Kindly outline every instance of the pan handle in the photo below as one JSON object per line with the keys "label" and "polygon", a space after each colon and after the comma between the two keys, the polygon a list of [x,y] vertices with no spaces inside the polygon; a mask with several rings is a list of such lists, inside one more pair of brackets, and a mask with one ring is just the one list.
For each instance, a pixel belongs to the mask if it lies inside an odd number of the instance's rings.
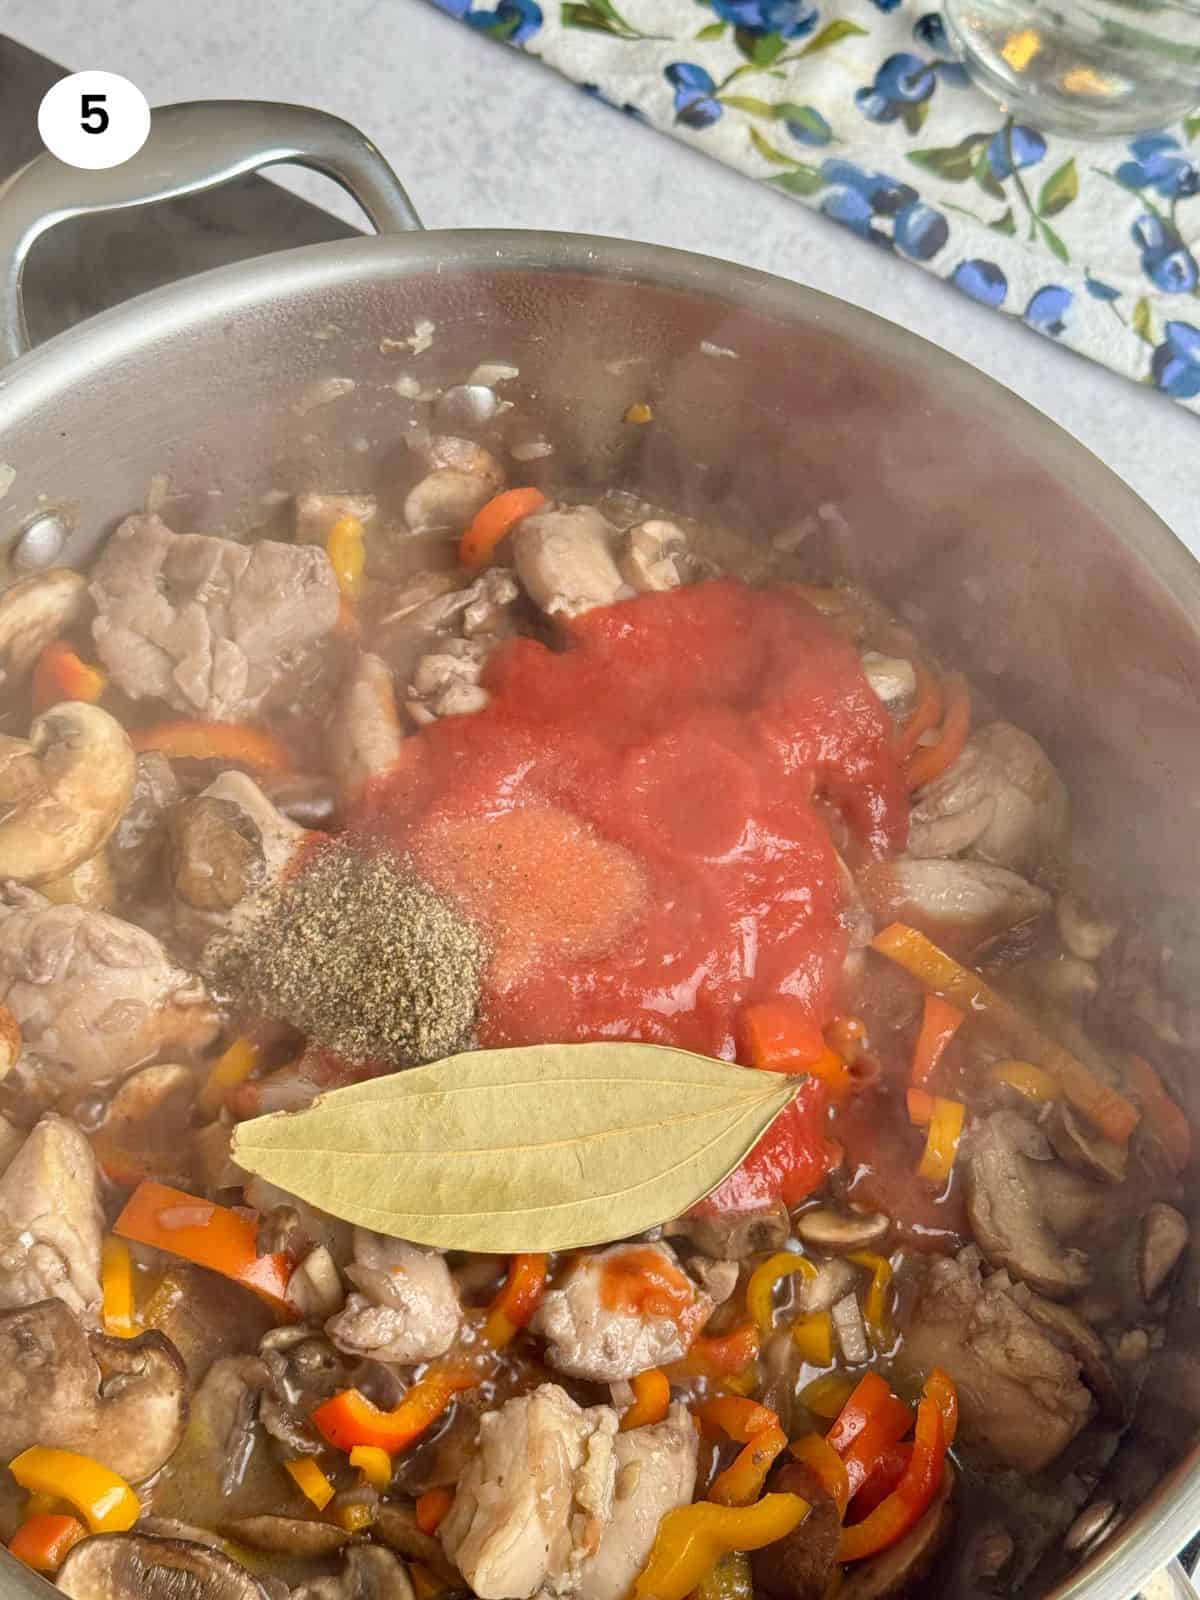
{"label": "pan handle", "polygon": [[15,173],[0,189],[0,366],[19,357],[31,348],[22,303],[22,278],[27,256],[37,238],[58,223],[76,216],[128,208],[205,191],[278,163],[308,167],[333,179],[358,203],[378,233],[418,230],[422,225],[407,193],[376,146],[348,122],[319,110],[290,104],[247,101],[203,101],[154,109],[149,136],[139,152],[121,165],[105,170],[79,170],[44,152]]}

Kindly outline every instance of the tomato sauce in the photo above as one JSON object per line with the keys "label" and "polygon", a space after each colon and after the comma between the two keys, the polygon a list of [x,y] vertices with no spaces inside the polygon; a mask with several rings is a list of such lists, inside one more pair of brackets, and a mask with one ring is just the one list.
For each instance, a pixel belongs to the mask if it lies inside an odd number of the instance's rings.
{"label": "tomato sauce", "polygon": [[[488,669],[489,706],[471,717],[443,719],[407,742],[403,765],[373,790],[360,826],[408,855],[434,884],[466,906],[493,939],[479,1026],[483,1046],[621,1038],[671,1045],[734,1060],[739,1010],[754,1000],[789,995],[820,1028],[835,1015],[846,946],[838,859],[822,811],[831,803],[842,813],[862,855],[880,857],[903,846],[908,824],[907,798],[884,711],[863,676],[855,650],[799,597],[720,580],[597,609],[567,624],[561,651],[524,637],[502,646]],[[814,1166],[827,1171],[829,1151],[820,1149]],[[804,1122],[824,1112],[810,1102]]]}
{"label": "tomato sauce", "polygon": [[681,1270],[672,1266],[659,1251],[647,1246],[634,1248],[612,1255],[604,1264],[600,1298],[607,1309],[636,1314],[643,1318],[668,1318],[677,1322],[695,1307],[696,1293],[694,1285]]}

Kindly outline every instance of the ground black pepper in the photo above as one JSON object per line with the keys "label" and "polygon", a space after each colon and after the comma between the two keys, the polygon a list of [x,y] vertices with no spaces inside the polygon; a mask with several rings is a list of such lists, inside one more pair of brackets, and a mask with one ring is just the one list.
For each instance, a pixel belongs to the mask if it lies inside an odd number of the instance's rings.
{"label": "ground black pepper", "polygon": [[322,846],[299,870],[264,894],[255,914],[240,933],[224,940],[215,954],[214,977],[262,1015],[291,1023],[311,1040],[354,1060],[377,1060],[400,1066],[435,1060],[467,1044],[478,1007],[486,947],[478,928],[453,904],[430,887],[405,863],[334,840]]}

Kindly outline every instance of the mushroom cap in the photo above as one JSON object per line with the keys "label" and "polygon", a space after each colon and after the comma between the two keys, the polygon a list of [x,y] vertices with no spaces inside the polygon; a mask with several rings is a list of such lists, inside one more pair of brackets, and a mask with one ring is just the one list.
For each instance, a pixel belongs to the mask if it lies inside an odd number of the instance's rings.
{"label": "mushroom cap", "polygon": [[35,885],[61,876],[96,854],[111,835],[132,797],[136,768],[133,746],[121,725],[99,706],[65,700],[34,720],[28,741],[9,738],[0,739],[0,877]]}
{"label": "mushroom cap", "polygon": [[147,1479],[167,1461],[182,1437],[188,1413],[187,1382],[182,1360],[170,1341],[154,1330],[131,1340],[86,1333],[62,1301],[52,1299],[0,1314],[0,1456],[7,1460],[34,1444],[71,1450],[94,1457],[133,1483]]}
{"label": "mushroom cap", "polygon": [[5,675],[20,677],[30,670],[40,652],[80,617],[87,599],[87,579],[68,568],[56,568],[35,574],[7,588],[0,597],[0,659]]}
{"label": "mushroom cap", "polygon": [[191,1541],[132,1532],[90,1536],[74,1547],[58,1572],[58,1590],[76,1600],[177,1600],[184,1594],[191,1600],[266,1600],[266,1591],[247,1569],[216,1548]]}
{"label": "mushroom cap", "polygon": [[815,1248],[832,1252],[844,1252],[867,1249],[883,1240],[891,1225],[890,1220],[884,1213],[862,1214],[857,1213],[843,1214],[829,1207],[818,1207],[803,1213],[796,1219],[795,1230],[801,1241]]}

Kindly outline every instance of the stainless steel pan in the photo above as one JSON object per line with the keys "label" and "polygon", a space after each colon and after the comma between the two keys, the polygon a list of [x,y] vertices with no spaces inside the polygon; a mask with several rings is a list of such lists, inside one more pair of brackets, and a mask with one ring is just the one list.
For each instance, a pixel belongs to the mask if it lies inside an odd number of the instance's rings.
{"label": "stainless steel pan", "polygon": [[[717,261],[617,240],[527,232],[422,232],[406,195],[376,150],[344,123],[297,107],[208,103],[157,110],[151,139],[135,159],[110,173],[78,173],[43,155],[0,193],[0,348],[11,361],[0,379],[0,545],[11,572],[54,561],[84,562],[118,517],[141,504],[151,483],[183,526],[246,529],[280,490],[374,487],[410,418],[394,383],[399,371],[456,382],[484,356],[521,368],[513,397],[554,443],[557,482],[622,484],[683,508],[727,517],[764,536],[823,501],[837,504],[851,528],[841,555],[904,606],[1012,717],[1047,741],[1073,786],[1077,837],[1094,846],[1133,899],[1200,904],[1200,569],[1162,523],[1098,460],[1002,387],[907,332],[814,291]],[[136,300],[27,353],[21,306],[21,271],[34,238],[62,218],[191,192],[283,160],[319,168],[356,195],[384,237],[303,248],[205,275]],[[1116,1500],[1120,1525],[1078,1565],[1066,1551],[1044,1573],[1057,1600],[1126,1600],[1200,1528],[1200,1308],[1193,1260],[1140,1411],[1094,1501]],[[43,1583],[0,1562],[0,1592],[47,1593]],[[622,424],[627,404],[651,402],[653,427]],[[434,324],[430,349],[419,349],[421,323]]]}

